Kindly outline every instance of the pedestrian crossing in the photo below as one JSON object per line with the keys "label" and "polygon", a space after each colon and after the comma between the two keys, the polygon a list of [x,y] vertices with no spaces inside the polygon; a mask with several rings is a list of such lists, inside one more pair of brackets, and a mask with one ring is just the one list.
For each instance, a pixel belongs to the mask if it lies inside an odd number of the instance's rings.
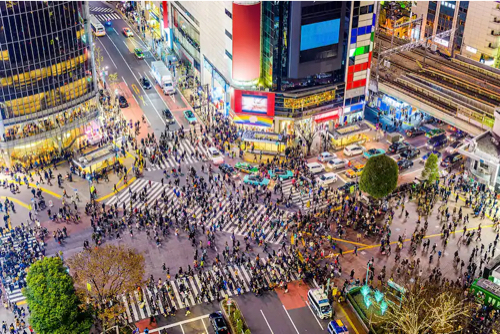
{"label": "pedestrian crossing", "polygon": [[[324,199],[323,195],[321,196],[321,200],[318,204],[313,201],[313,193],[318,194],[318,187],[313,188],[312,191],[308,187],[296,188],[293,186],[291,178],[282,182],[282,188],[284,195],[285,200],[287,200],[291,192],[291,204],[296,206],[306,211],[314,209],[323,209],[327,207],[330,203]],[[332,199],[335,195],[334,189],[330,188],[328,195],[328,198]]]}
{"label": "pedestrian crossing", "polygon": [[[180,163],[189,165],[192,164],[203,162],[202,158],[195,156],[197,152],[202,154],[208,157],[209,153],[207,148],[203,145],[199,145],[196,149],[189,140],[181,140],[178,147],[179,153],[177,156],[173,153],[169,154],[167,159],[158,160],[153,163],[149,162],[146,166],[145,170],[150,171],[161,170],[165,170],[169,171],[173,168],[177,169]],[[171,149],[173,144],[169,144]],[[181,157],[184,152],[184,158]]]}
{"label": "pedestrian crossing", "polygon": [[113,13],[115,12],[114,9],[107,7],[103,7],[89,6],[90,13],[91,12],[100,12],[109,13]]}
{"label": "pedestrian crossing", "polygon": [[[262,222],[260,217],[264,217],[267,210],[266,206],[260,204],[256,204],[253,209],[249,209],[245,214],[246,219],[242,222],[236,217],[229,217],[225,213],[229,208],[232,203],[227,199],[223,199],[219,202],[215,202],[214,207],[208,215],[208,219],[203,220],[203,224],[209,227],[213,223],[217,224],[223,220],[222,226],[216,227],[220,230],[237,235],[250,237],[258,235],[260,239],[266,242],[277,244],[281,243],[286,236],[288,227],[283,219],[279,219],[272,214]],[[131,204],[133,209],[142,210],[149,208],[153,208],[155,203],[158,203],[158,208],[162,210],[167,206],[170,210],[172,201],[175,208],[179,207],[184,204],[184,199],[179,199],[179,192],[176,187],[172,187],[167,184],[162,185],[160,182],[156,182],[141,178],[133,182],[128,189],[118,193],[108,200],[105,204],[109,206],[116,205],[118,208],[124,205],[129,209]],[[201,222],[203,208],[195,204],[194,208],[189,208],[187,211],[192,219],[196,219]],[[134,200],[133,194],[141,192],[145,188],[147,188],[147,198],[143,201],[137,195]],[[211,199],[215,200],[223,197],[214,191],[211,195]],[[165,193],[165,200],[162,198]]]}
{"label": "pedestrian crossing", "polygon": [[[217,290],[220,294],[219,298],[224,298],[238,295],[238,287],[241,294],[251,292],[252,290],[252,272],[244,265],[233,265],[226,265],[222,270],[218,267],[213,267],[209,270],[196,272],[193,276],[184,275],[183,277],[164,282],[161,286],[156,285],[152,286],[146,286],[130,293],[122,294],[119,299],[125,309],[124,315],[130,324],[152,316],[163,315],[169,314],[174,310],[180,310],[200,304],[204,302],[211,302],[215,300]],[[274,276],[277,272],[284,277],[285,268],[273,267],[271,265],[262,270],[262,276],[268,287],[270,282],[275,282]],[[301,276],[284,261],[283,266],[289,269],[290,277],[292,281],[299,280]],[[207,292],[204,298],[199,297],[203,288],[202,282],[206,282]],[[218,276],[222,278],[224,282],[220,287],[217,283]],[[252,267],[256,266],[255,261],[251,261]],[[266,260],[262,260],[265,265]]]}
{"label": "pedestrian crossing", "polygon": [[107,14],[93,15],[101,22],[106,22],[115,20],[119,20],[122,19],[119,15],[115,13],[110,13],[112,14]]}

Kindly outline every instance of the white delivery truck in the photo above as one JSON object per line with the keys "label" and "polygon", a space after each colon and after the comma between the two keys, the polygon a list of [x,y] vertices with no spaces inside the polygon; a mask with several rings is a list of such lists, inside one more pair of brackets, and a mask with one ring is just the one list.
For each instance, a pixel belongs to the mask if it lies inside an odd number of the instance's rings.
{"label": "white delivery truck", "polygon": [[173,83],[173,78],[170,72],[166,66],[162,61],[155,61],[151,63],[152,74],[156,81],[161,87],[165,95],[170,95],[175,94],[175,89]]}

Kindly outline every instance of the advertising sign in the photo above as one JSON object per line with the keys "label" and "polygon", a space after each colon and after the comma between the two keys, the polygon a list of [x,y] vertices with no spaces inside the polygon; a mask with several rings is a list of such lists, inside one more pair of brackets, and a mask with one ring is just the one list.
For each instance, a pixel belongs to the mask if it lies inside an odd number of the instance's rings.
{"label": "advertising sign", "polygon": [[233,111],[237,114],[241,114],[258,115],[272,117],[274,116],[275,97],[274,93],[256,91],[252,91],[234,90],[231,95],[231,106]]}

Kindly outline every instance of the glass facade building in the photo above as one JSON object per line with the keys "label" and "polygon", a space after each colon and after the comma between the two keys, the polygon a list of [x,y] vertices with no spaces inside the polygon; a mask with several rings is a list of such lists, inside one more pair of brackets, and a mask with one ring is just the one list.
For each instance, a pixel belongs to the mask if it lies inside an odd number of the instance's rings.
{"label": "glass facade building", "polygon": [[97,119],[98,113],[97,99],[98,87],[96,82],[91,31],[88,21],[88,2],[80,1],[42,1],[10,2],[2,1],[0,5],[0,130],[2,134],[0,141],[1,156],[0,165],[12,166],[18,164],[26,166],[39,163],[59,154],[86,139],[96,126],[92,121]]}

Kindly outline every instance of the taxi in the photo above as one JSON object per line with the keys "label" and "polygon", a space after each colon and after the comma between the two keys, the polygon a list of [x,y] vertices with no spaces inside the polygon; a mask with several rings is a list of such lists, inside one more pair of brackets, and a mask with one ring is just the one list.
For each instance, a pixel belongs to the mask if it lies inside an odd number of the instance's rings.
{"label": "taxi", "polygon": [[142,50],[143,49],[137,48],[134,49],[134,53],[136,57],[136,58],[140,59],[144,59],[144,54]]}
{"label": "taxi", "polygon": [[282,180],[286,180],[291,178],[293,177],[293,173],[292,171],[278,168],[274,168],[274,169],[269,170],[269,176],[273,179],[278,178]]}
{"label": "taxi", "polygon": [[357,164],[353,166],[348,170],[346,172],[346,176],[350,178],[354,178],[361,175],[362,172],[365,166],[364,164]]}
{"label": "taxi", "polygon": [[349,332],[347,328],[342,322],[341,320],[333,320],[335,321],[330,321],[327,328],[329,334],[348,334]]}
{"label": "taxi", "polygon": [[253,166],[246,162],[237,162],[234,168],[238,170],[243,173],[254,173],[259,171],[258,167]]}
{"label": "taxi", "polygon": [[124,27],[122,31],[125,36],[128,37],[133,37],[133,33],[131,29],[127,27]]}

